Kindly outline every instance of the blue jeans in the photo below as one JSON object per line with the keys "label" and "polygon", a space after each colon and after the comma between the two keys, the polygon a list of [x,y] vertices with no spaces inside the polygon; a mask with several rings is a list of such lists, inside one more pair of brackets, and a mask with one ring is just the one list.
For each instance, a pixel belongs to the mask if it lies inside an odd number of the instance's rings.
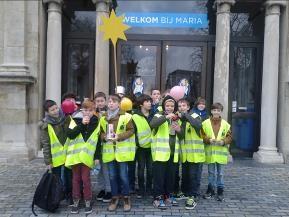
{"label": "blue jeans", "polygon": [[119,162],[114,161],[107,163],[110,181],[111,189],[112,196],[116,196],[120,195],[125,196],[129,196],[129,189],[128,170],[128,163],[126,162]]}
{"label": "blue jeans", "polygon": [[182,192],[189,196],[199,196],[200,194],[200,188],[201,182],[202,170],[203,164],[201,163],[194,163],[186,162],[182,164]]}
{"label": "blue jeans", "polygon": [[[224,172],[224,165],[217,163],[211,163],[213,164],[208,164],[208,177],[209,185],[211,185],[214,189],[215,187],[224,189],[224,178],[223,180]],[[216,173],[217,171],[217,175]]]}

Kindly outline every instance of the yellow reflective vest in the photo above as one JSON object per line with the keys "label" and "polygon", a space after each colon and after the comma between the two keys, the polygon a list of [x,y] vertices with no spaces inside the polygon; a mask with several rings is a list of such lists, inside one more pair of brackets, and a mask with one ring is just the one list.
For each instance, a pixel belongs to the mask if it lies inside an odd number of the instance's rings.
{"label": "yellow reflective vest", "polygon": [[[94,164],[94,156],[98,140],[99,134],[99,124],[90,136],[87,141],[84,141],[82,134],[80,133],[75,139],[71,140],[68,146],[67,151],[67,156],[65,164],[66,167],[70,167],[74,165],[82,163],[91,168],[93,168]],[[73,129],[76,125],[76,123],[72,119],[68,128]]]}
{"label": "yellow reflective vest", "polygon": [[[158,161],[165,162],[169,160],[170,158],[170,154],[171,152],[169,142],[169,137],[170,127],[168,122],[167,121],[158,127],[157,132],[155,132],[155,129],[153,129],[152,136],[151,150],[152,156],[153,161]],[[179,152],[180,142],[177,135],[176,136],[176,140],[174,154],[174,162],[177,163],[179,159]],[[162,116],[163,115],[157,114],[154,115],[158,117]]]}
{"label": "yellow reflective vest", "polygon": [[[226,146],[210,145],[206,145],[205,147],[206,159],[206,163],[208,164],[212,163],[227,164],[228,160],[228,147]],[[228,132],[230,129],[230,124],[225,121],[222,118],[220,128],[218,133],[217,138],[215,137],[210,119],[206,119],[202,124],[202,126],[203,130],[207,137],[214,139],[218,141],[223,140],[226,136]]]}
{"label": "yellow reflective vest", "polygon": [[137,114],[132,115],[132,117],[137,129],[136,135],[137,134],[139,146],[142,148],[150,148],[151,146],[151,140],[152,142],[151,133],[151,129],[145,117],[142,116]]}
{"label": "yellow reflective vest", "polygon": [[[182,162],[199,163],[205,162],[205,152],[203,140],[196,132],[189,122],[186,123],[186,124],[184,140],[183,144],[181,146],[181,158]],[[200,116],[195,113],[191,114],[192,118],[196,118]]]}
{"label": "yellow reflective vest", "polygon": [[58,138],[51,124],[48,124],[48,133],[50,140],[51,147],[52,163],[53,167],[57,167],[65,164],[66,159],[66,155],[67,149],[69,143],[69,139],[67,137],[65,144],[63,145],[60,143]]}
{"label": "yellow reflective vest", "polygon": [[[112,161],[115,160],[118,162],[124,162],[133,161],[135,158],[136,147],[135,140],[135,135],[133,134],[132,136],[122,141],[117,141],[114,145],[114,143],[110,141],[104,142],[102,144],[102,159],[104,163],[107,163]],[[123,114],[125,115],[120,115],[116,131],[116,134],[120,134],[125,132],[126,131],[126,127],[128,123],[132,118],[132,115],[128,113]],[[107,124],[106,117],[102,117],[100,120],[100,126],[105,133],[106,133],[107,129]]]}

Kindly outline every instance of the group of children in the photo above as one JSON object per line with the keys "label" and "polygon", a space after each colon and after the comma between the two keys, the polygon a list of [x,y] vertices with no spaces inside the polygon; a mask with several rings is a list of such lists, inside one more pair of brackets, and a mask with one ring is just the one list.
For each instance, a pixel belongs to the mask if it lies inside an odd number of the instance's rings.
{"label": "group of children", "polygon": [[[52,100],[45,100],[44,107],[46,114],[41,125],[41,142],[43,149],[45,163],[54,174],[62,177],[64,183],[66,198],[71,206],[71,213],[79,213],[79,203],[82,197],[85,202],[85,214],[92,213],[92,191],[90,175],[91,170],[96,166],[101,167],[98,176],[98,183],[101,190],[96,197],[98,201],[109,202],[108,211],[115,211],[121,199],[123,200],[123,210],[126,212],[131,210],[131,201],[130,196],[135,186],[135,165],[137,165],[137,173],[138,185],[137,198],[153,195],[153,204],[156,208],[165,209],[169,206],[177,206],[180,199],[186,199],[185,209],[194,209],[200,197],[200,187],[203,163],[208,164],[208,191],[203,195],[204,199],[213,198],[217,189],[217,200],[222,201],[224,186],[223,174],[224,166],[228,161],[228,151],[229,145],[232,141],[230,126],[221,116],[223,106],[219,103],[214,103],[211,107],[211,117],[206,113],[206,101],[199,97],[191,110],[189,99],[183,98],[177,101],[168,94],[162,98],[159,90],[153,89],[150,96],[144,94],[137,97],[134,101],[134,108],[130,111],[124,111],[120,110],[121,96],[115,93],[107,97],[103,92],[96,93],[94,100],[85,99],[79,108],[75,100],[75,94],[65,94],[61,108]],[[178,190],[180,176],[181,178],[181,186]],[[179,171],[181,163],[181,177]]]}

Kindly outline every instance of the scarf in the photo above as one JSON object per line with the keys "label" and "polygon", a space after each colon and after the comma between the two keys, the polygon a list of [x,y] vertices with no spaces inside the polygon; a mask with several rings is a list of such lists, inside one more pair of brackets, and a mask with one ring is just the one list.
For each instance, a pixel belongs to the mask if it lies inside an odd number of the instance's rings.
{"label": "scarf", "polygon": [[62,124],[65,120],[65,116],[62,110],[60,108],[59,111],[59,116],[56,118],[51,116],[47,113],[45,116],[44,121],[45,122],[49,124],[55,125]]}
{"label": "scarf", "polygon": [[111,110],[107,110],[107,120],[110,120],[118,115],[119,111],[119,108],[113,111]]}

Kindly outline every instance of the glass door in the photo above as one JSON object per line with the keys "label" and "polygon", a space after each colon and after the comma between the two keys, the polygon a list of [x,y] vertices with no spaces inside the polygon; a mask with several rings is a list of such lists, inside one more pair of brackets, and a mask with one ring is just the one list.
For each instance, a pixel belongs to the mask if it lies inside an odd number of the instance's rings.
{"label": "glass door", "polygon": [[126,42],[119,42],[118,45],[118,62],[119,60],[118,69],[119,74],[118,79],[120,84],[126,88],[126,93],[130,95],[137,95],[142,92],[151,95],[151,88],[160,88],[159,84],[160,82],[161,46],[161,42],[145,41],[130,41]]}
{"label": "glass door", "polygon": [[252,43],[231,43],[230,78],[230,92],[232,128],[233,132],[234,144],[235,149],[250,153],[255,152],[259,144],[260,116],[261,86],[262,81],[261,74],[262,66],[261,68],[262,52],[262,48],[260,44]]}
{"label": "glass door", "polygon": [[88,97],[89,98],[93,97],[94,65],[94,51],[95,49],[94,44],[94,40],[82,39],[66,39],[64,45],[64,51],[63,70],[62,77],[63,75],[62,84],[62,91],[63,93],[67,92],[71,92],[76,94],[81,99]]}
{"label": "glass door", "polygon": [[176,85],[181,85],[185,86],[185,90],[186,94],[190,99],[194,100],[201,96],[204,97],[206,96],[206,72],[207,62],[206,64],[207,56],[207,43],[184,42],[166,41],[163,44],[163,50],[162,77],[161,81],[162,90],[169,89]]}

